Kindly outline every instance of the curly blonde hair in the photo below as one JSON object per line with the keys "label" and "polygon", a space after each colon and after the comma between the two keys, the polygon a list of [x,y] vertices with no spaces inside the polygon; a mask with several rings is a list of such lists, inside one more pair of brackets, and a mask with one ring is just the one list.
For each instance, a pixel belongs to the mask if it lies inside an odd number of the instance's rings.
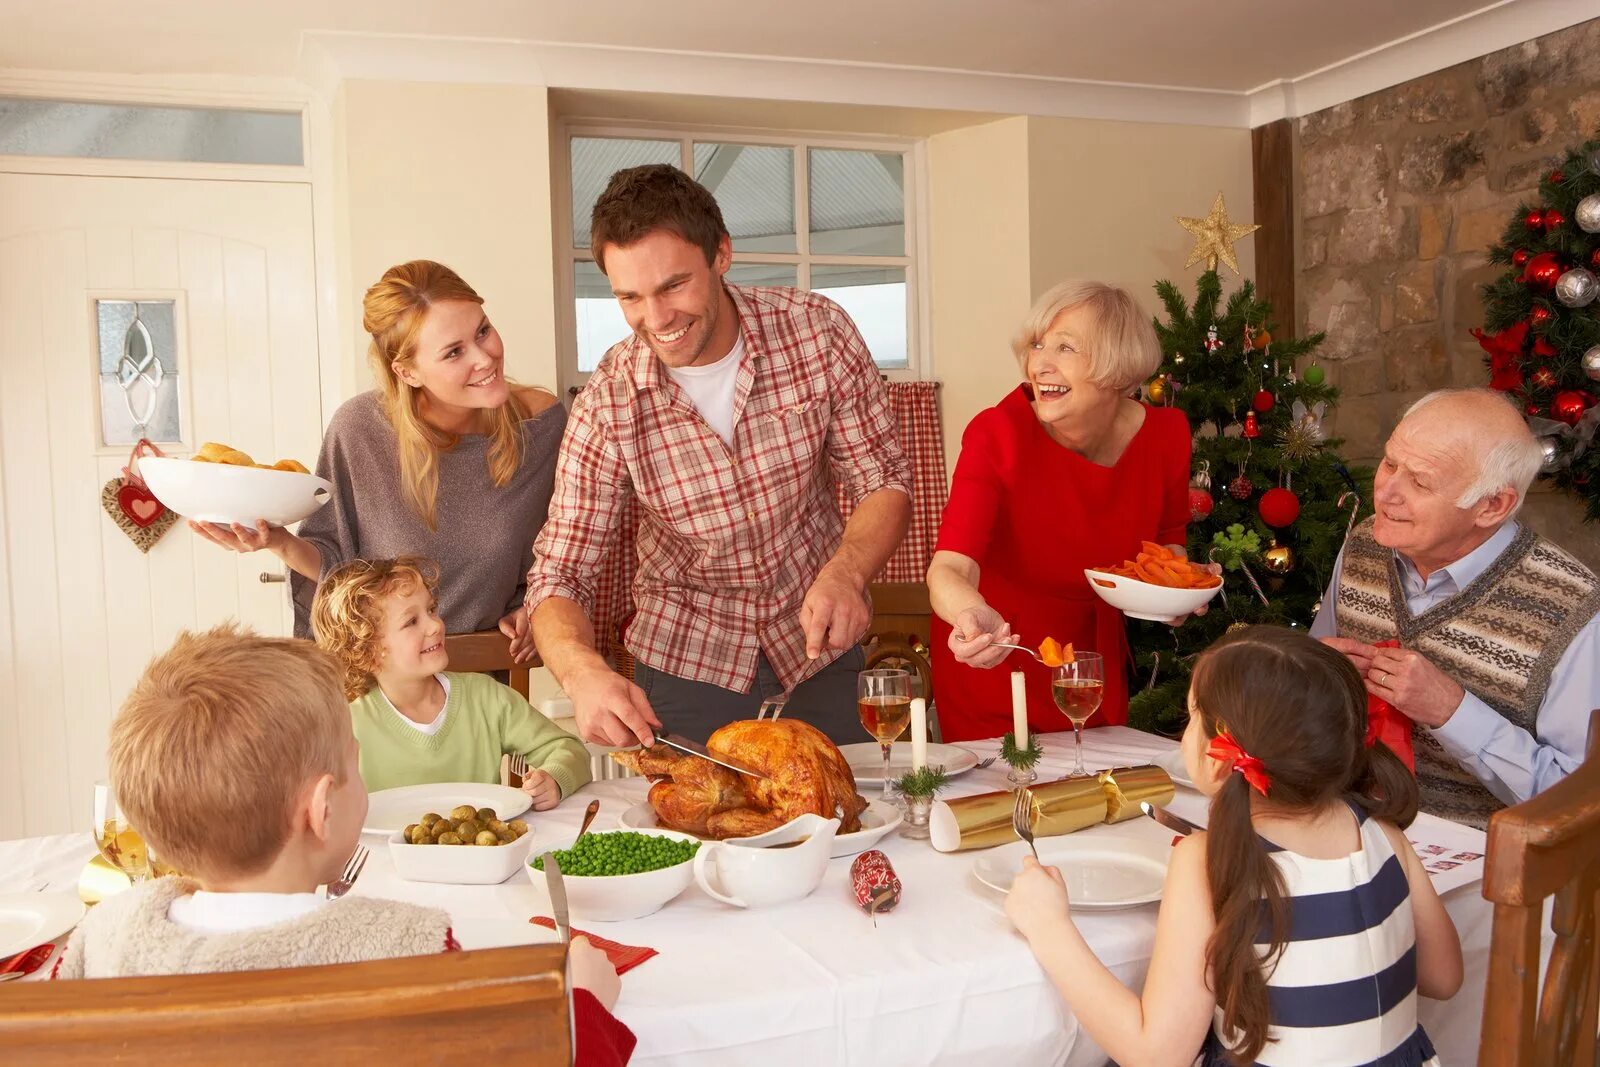
{"label": "curly blonde hair", "polygon": [[315,596],[311,613],[311,622],[317,644],[337,659],[342,667],[344,696],[351,702],[363,696],[376,684],[375,674],[380,658],[384,617],[383,602],[392,595],[420,587],[437,596],[438,566],[430,559],[404,555],[393,559],[371,560],[355,559],[337,567],[323,579]]}

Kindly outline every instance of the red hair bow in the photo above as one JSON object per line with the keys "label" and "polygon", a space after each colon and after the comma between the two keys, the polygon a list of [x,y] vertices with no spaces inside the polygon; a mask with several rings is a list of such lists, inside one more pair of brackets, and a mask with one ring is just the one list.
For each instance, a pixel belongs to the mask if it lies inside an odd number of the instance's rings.
{"label": "red hair bow", "polygon": [[1263,796],[1267,796],[1270,785],[1270,779],[1262,762],[1257,758],[1248,754],[1229,733],[1219,733],[1211,741],[1207,749],[1207,755],[1217,760],[1230,770],[1239,772],[1249,785]]}

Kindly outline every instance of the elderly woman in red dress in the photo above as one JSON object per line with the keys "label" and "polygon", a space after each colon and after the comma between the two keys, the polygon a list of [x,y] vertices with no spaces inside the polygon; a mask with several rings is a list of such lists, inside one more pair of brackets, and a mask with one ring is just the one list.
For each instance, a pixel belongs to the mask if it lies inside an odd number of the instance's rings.
{"label": "elderly woman in red dress", "polygon": [[1104,656],[1106,670],[1104,701],[1089,726],[1124,723],[1127,716],[1127,645],[1123,616],[1092,593],[1082,571],[1131,559],[1145,539],[1184,551],[1191,431],[1180,409],[1146,406],[1128,395],[1158,368],[1162,354],[1151,320],[1125,290],[1101,283],[1068,281],[1041,296],[1012,343],[1024,382],[998,404],[976,415],[966,430],[928,579],[934,613],[932,642],[940,727],[946,741],[998,736],[1012,727],[1009,669],[991,670],[1006,663],[1025,672],[1030,731],[1067,729],[1068,722],[1051,701],[1049,671],[1023,654],[993,647],[999,641],[1036,647],[1046,636]]}

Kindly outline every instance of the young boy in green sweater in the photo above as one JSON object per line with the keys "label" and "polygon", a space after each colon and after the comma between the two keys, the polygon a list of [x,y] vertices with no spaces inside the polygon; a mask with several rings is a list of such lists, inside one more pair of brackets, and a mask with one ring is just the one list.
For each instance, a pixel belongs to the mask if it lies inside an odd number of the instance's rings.
{"label": "young boy in green sweater", "polygon": [[312,622],[318,644],[341,661],[355,735],[360,744],[360,773],[369,791],[430,782],[499,783],[502,755],[524,756],[531,770],[521,783],[535,810],[548,810],[592,779],[588,752],[581,741],[543,717],[518,693],[487,675],[447,672],[444,625],[435,610],[436,566],[415,556],[388,560],[353,560],[324,577],[313,603]]}

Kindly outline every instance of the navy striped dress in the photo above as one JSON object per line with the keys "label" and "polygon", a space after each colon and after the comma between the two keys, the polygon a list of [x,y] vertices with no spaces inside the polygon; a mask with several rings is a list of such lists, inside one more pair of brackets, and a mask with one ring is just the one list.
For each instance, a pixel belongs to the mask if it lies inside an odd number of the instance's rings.
{"label": "navy striped dress", "polygon": [[[1415,932],[1406,873],[1381,826],[1352,805],[1359,823],[1361,850],[1337,859],[1312,859],[1266,843],[1291,898],[1289,940],[1268,981],[1272,1012],[1270,1039],[1255,1063],[1269,1067],[1438,1067],[1431,1041],[1418,1022]],[[1200,1061],[1206,1067],[1223,1067],[1230,1063],[1223,1047],[1222,1013],[1219,1008]],[[1258,939],[1259,951],[1265,954],[1270,938],[1265,929]]]}

